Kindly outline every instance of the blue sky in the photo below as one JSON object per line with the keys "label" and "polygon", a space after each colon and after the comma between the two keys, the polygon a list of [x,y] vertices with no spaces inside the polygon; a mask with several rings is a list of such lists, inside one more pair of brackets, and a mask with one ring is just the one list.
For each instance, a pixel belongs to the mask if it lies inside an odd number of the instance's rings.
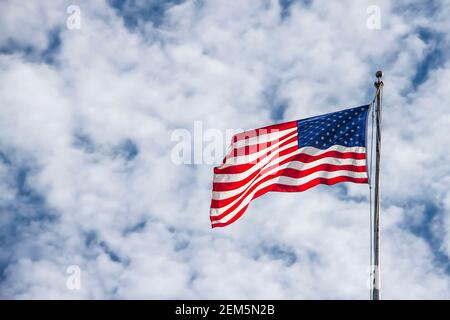
{"label": "blue sky", "polygon": [[[300,194],[269,194],[255,201],[243,218],[228,228],[211,231],[208,217],[213,164],[177,165],[171,161],[173,131],[182,127],[192,132],[195,121],[201,121],[204,129],[255,128],[273,123],[303,118],[371,102],[375,70],[385,70],[382,173],[382,280],[384,298],[450,298],[450,159],[448,130],[450,119],[448,104],[450,96],[449,32],[450,6],[444,1],[351,1],[282,1],[270,0],[233,2],[224,0],[148,1],[137,0],[78,2],[82,19],[80,31],[66,28],[68,1],[3,2],[0,18],[0,298],[62,298],[71,299],[102,298],[197,298],[368,299],[366,284],[369,259],[368,189],[364,186],[347,184],[331,187],[321,186]],[[80,266],[82,286],[79,291],[66,288],[67,266]],[[381,30],[369,30],[367,23],[369,5],[380,6]]]}

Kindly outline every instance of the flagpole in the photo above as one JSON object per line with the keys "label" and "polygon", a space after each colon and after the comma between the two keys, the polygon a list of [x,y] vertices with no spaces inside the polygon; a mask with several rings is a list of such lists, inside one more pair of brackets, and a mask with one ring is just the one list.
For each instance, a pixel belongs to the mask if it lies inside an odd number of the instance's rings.
{"label": "flagpole", "polygon": [[372,226],[373,252],[371,252],[372,257],[371,288],[371,300],[381,300],[380,289],[380,256],[379,258],[380,250],[380,232],[379,228],[380,220],[379,186],[380,178],[380,166],[381,144],[381,115],[382,103],[383,81],[380,79],[384,76],[382,71],[377,71],[375,75],[378,80],[374,83],[376,90],[375,121],[376,121],[376,133],[375,137],[376,141],[376,153],[374,191],[374,214]]}

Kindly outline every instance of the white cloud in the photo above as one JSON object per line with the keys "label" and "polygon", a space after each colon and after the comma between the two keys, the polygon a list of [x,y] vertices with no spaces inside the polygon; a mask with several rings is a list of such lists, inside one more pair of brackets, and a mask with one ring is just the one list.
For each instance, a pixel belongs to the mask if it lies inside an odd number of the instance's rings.
{"label": "white cloud", "polygon": [[[205,128],[249,128],[270,124],[273,106],[268,105],[267,92],[275,94],[275,100],[289,102],[282,119],[291,120],[371,101],[373,74],[381,66],[386,74],[383,144],[382,243],[383,297],[388,298],[445,298],[450,296],[448,265],[449,159],[447,130],[450,120],[446,102],[450,96],[448,54],[443,52],[445,62],[430,71],[424,82],[414,92],[412,80],[431,46],[416,30],[419,26],[448,36],[445,23],[450,17],[448,4],[432,16],[421,14],[417,20],[409,20],[409,13],[390,1],[380,1],[383,28],[378,31],[366,28],[366,1],[293,3],[289,16],[282,20],[278,1],[229,2],[217,0],[199,5],[191,0],[168,8],[162,26],[143,21],[131,30],[107,3],[81,2],[82,30],[65,30],[65,3],[58,2],[20,6],[11,2],[2,3],[0,48],[8,45],[8,39],[46,51],[49,31],[61,27],[61,44],[53,65],[31,60],[19,52],[0,54],[0,150],[10,158],[10,164],[0,161],[0,198],[1,220],[6,229],[13,228],[25,205],[33,212],[3,245],[0,241],[1,261],[5,265],[0,294],[7,298],[341,298],[366,299],[369,255],[368,193],[366,186],[321,187],[299,194],[269,194],[255,201],[242,219],[227,229],[210,230],[208,215],[212,174],[211,166],[175,166],[171,161],[171,131],[180,127],[191,129],[195,120],[202,120]],[[446,225],[432,229],[442,245],[438,248],[409,228],[423,222],[420,209],[433,202]],[[25,196],[18,197],[13,173],[25,165],[33,168],[26,177],[26,186],[46,200],[36,204]],[[66,267],[79,264],[82,272],[82,290],[66,289]],[[132,141],[139,153],[130,160],[118,151],[125,141]],[[52,218],[41,218],[42,212],[51,211]],[[437,253],[444,254],[448,262],[437,260]],[[19,27],[26,15],[26,26]]]}

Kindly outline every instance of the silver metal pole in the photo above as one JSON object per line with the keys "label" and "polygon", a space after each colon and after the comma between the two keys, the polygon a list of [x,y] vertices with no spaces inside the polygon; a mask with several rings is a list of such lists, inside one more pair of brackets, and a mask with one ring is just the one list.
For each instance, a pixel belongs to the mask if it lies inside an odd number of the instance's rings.
{"label": "silver metal pole", "polygon": [[381,79],[383,76],[383,71],[377,71],[376,73],[377,81],[374,83],[377,90],[376,97],[375,115],[376,127],[376,157],[375,170],[374,205],[373,230],[370,232],[373,232],[373,259],[372,272],[371,295],[372,300],[381,300],[380,289],[380,259],[379,255],[380,251],[380,229],[379,231],[380,218],[379,188],[380,172],[381,139],[381,118],[383,83]]}

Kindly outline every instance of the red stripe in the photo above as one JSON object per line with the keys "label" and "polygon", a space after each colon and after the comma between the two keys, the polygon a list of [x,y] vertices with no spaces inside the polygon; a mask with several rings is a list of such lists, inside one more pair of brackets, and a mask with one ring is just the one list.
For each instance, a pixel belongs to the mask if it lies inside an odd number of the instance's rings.
{"label": "red stripe", "polygon": [[[323,171],[327,171],[329,170],[320,169],[327,166],[326,164],[322,164],[312,168],[305,170],[283,169],[271,175],[264,176],[261,180],[253,184],[251,184],[241,192],[231,197],[224,199],[219,200],[215,199],[211,199],[211,208],[221,208],[231,203],[240,197],[242,199],[239,201],[223,213],[224,216],[230,212],[237,208],[243,199],[261,184],[273,178],[281,176],[285,176],[293,178],[298,178],[305,177],[315,172]],[[356,170],[349,169],[348,171],[359,172],[366,172],[366,166],[346,166],[344,167],[355,168]],[[337,168],[338,166],[329,165],[329,166]],[[338,169],[330,171],[336,171],[340,169]]]}
{"label": "red stripe", "polygon": [[251,145],[247,145],[239,148],[235,148],[224,158],[223,163],[225,163],[226,159],[230,157],[234,157],[248,155],[253,154],[280,143],[288,139],[291,143],[298,139],[298,138],[295,131],[291,133],[274,140],[255,144]]}
{"label": "red stripe", "polygon": [[272,125],[257,129],[247,131],[240,133],[239,133],[233,136],[232,141],[235,142],[245,139],[246,139],[258,136],[265,134],[277,132],[297,127],[297,121],[290,121],[292,122],[287,122],[285,123]]}
{"label": "red stripe", "polygon": [[[367,183],[369,179],[365,178],[356,178],[344,176],[332,178],[331,179],[321,178],[317,178],[309,182],[299,186],[290,186],[279,184],[274,184],[266,187],[260,190],[253,196],[252,200],[253,200],[266,193],[270,191],[275,192],[301,192],[311,188],[319,184],[332,185],[342,182]],[[242,216],[245,212],[248,207],[249,203],[232,217],[230,220],[224,223],[218,223],[212,224],[212,228],[220,227],[224,227],[234,222]],[[211,222],[221,219],[214,216],[210,217]]]}

